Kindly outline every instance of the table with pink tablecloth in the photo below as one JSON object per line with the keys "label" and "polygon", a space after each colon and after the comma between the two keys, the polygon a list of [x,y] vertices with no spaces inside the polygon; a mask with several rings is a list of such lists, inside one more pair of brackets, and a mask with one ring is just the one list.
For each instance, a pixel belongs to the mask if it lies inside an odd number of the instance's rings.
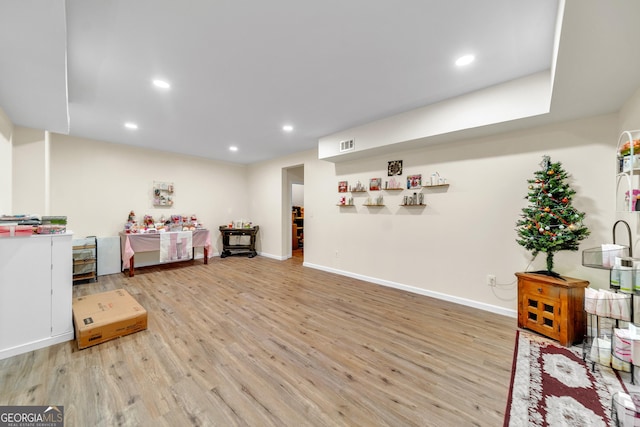
{"label": "table with pink tablecloth", "polygon": [[[174,232],[156,233],[140,233],[128,234],[120,231],[122,266],[122,270],[129,269],[129,276],[134,276],[134,253],[139,252],[160,251],[161,234],[168,235]],[[192,247],[204,247],[204,263],[208,264],[209,253],[211,249],[211,239],[209,230],[200,229],[192,232]],[[181,232],[175,232],[176,234]]]}

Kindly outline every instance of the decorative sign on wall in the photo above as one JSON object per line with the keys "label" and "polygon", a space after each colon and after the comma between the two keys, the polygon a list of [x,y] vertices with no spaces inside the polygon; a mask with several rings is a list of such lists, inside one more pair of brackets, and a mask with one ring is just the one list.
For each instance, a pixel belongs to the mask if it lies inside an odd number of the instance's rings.
{"label": "decorative sign on wall", "polygon": [[153,186],[153,205],[157,207],[169,207],[173,206],[174,200],[174,186],[172,182],[162,182],[154,181]]}
{"label": "decorative sign on wall", "polygon": [[388,164],[388,176],[397,176],[402,175],[403,169],[403,161],[401,160],[396,160],[394,161],[389,161]]}

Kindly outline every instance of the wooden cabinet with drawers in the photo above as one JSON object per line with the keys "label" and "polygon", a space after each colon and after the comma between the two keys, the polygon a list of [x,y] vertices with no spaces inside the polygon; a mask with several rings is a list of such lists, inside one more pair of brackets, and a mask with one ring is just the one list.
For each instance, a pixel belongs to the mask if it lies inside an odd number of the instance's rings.
{"label": "wooden cabinet with drawers", "polygon": [[585,327],[584,300],[584,289],[589,285],[588,281],[568,277],[556,278],[542,274],[530,273],[516,273],[518,280],[518,327],[532,330],[548,337],[559,341],[561,345],[568,346],[582,341]]}

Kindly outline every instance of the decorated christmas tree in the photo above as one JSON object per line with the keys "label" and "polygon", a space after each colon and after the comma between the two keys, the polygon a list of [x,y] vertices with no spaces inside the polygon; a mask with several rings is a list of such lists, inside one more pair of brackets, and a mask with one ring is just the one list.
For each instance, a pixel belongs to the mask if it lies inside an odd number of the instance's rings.
{"label": "decorated christmas tree", "polygon": [[547,256],[546,262],[547,270],[542,272],[556,277],[560,276],[553,272],[553,259],[555,252],[563,250],[578,251],[579,242],[589,235],[587,227],[583,223],[585,214],[575,209],[572,205],[572,199],[576,192],[566,182],[569,176],[562,167],[560,162],[552,163],[549,156],[544,156],[541,165],[542,169],[536,172],[533,179],[529,179],[528,206],[522,209],[521,219],[517,221],[518,244],[533,252],[534,257],[540,252],[546,252]]}

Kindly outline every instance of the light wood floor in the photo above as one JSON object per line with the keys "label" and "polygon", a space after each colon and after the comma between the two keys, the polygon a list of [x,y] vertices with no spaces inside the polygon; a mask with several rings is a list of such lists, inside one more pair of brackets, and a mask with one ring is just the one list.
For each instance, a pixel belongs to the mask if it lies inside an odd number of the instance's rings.
{"label": "light wood floor", "polygon": [[0,361],[0,405],[64,405],[66,426],[467,426],[497,426],[502,424],[508,388],[517,320],[304,267],[299,256],[286,261],[240,257],[213,258],[207,266],[200,261],[177,267],[153,267],[137,269],[133,279],[121,274],[101,276],[98,282],[73,287],[76,296],[125,287],[149,312],[148,330],[79,351],[72,341]]}

